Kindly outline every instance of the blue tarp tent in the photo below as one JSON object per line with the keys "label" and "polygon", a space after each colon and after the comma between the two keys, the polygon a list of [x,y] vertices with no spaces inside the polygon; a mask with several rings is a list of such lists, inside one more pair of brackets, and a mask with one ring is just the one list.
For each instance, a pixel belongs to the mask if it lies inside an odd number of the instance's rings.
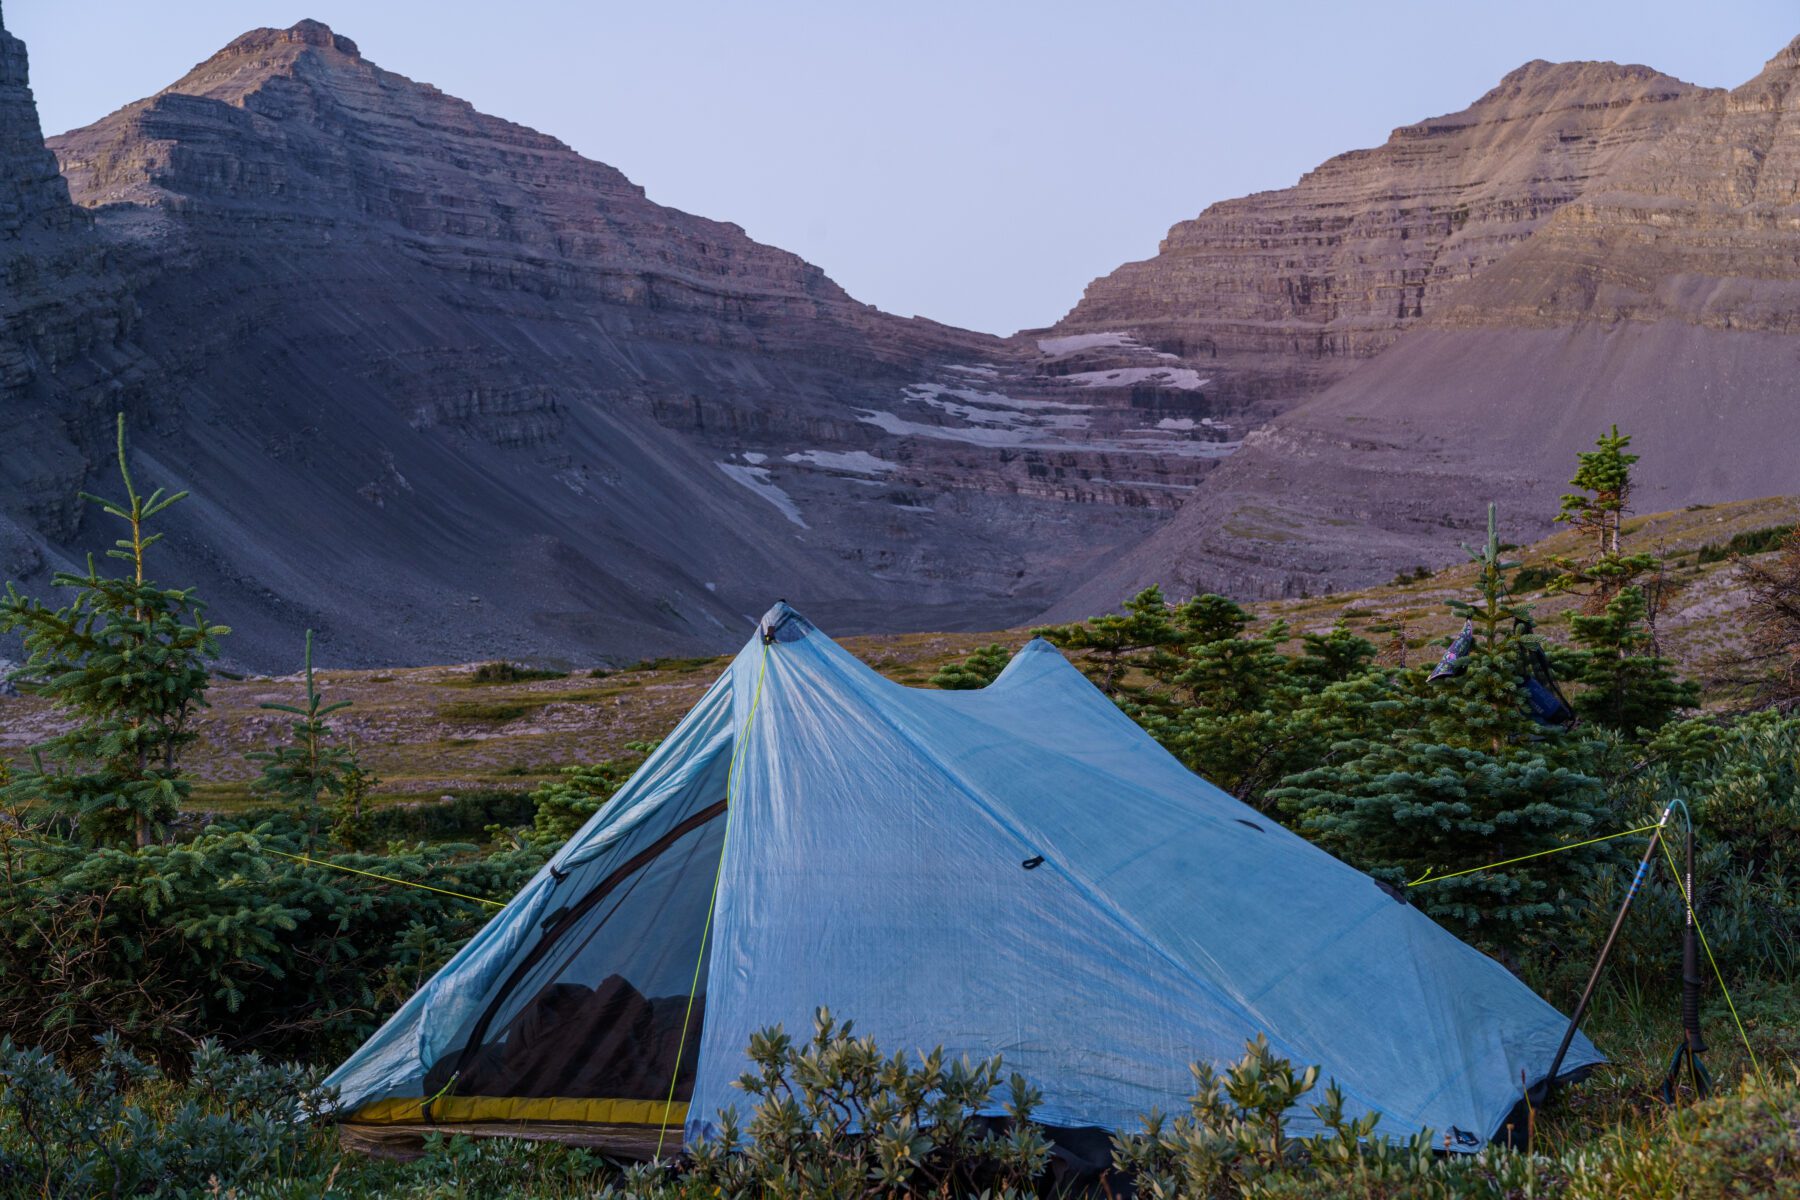
{"label": "blue tarp tent", "polygon": [[[822,1004],[892,1051],[944,1046],[951,1055],[999,1055],[1043,1090],[1042,1121],[1059,1127],[1135,1128],[1142,1113],[1183,1107],[1194,1061],[1230,1064],[1257,1033],[1298,1066],[1320,1064],[1354,1112],[1377,1111],[1388,1136],[1430,1129],[1467,1149],[1486,1141],[1548,1067],[1566,1020],[1501,967],[1374,882],[1188,771],[1120,712],[1047,642],[1033,641],[982,691],[910,690],[880,676],[781,604],[747,647],[628,783],[457,956],[330,1077],[345,1107],[346,1137],[376,1142],[431,1128],[566,1138],[628,1151],[650,1148],[666,1120],[673,1137],[701,1135],[734,1102],[751,1032],[778,1022],[802,1032]],[[1570,1072],[1602,1059],[1583,1036],[1566,1059]],[[1293,1116],[1299,1133],[1317,1127],[1303,1102]]]}

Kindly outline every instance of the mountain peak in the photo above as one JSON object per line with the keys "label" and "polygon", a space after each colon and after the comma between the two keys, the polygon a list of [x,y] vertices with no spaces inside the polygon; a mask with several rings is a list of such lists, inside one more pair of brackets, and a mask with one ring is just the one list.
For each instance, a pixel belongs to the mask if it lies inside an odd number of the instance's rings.
{"label": "mountain peak", "polygon": [[221,51],[221,55],[258,51],[289,44],[297,44],[334,50],[352,58],[361,58],[359,48],[353,40],[336,33],[325,23],[310,18],[301,20],[287,29],[263,28],[252,30],[236,38]]}
{"label": "mountain peak", "polygon": [[53,155],[45,147],[29,80],[28,54],[24,43],[0,25],[0,230],[10,235],[27,225],[66,226],[73,216],[67,187]]}
{"label": "mountain peak", "polygon": [[1603,103],[1642,94],[1645,89],[1666,93],[1700,91],[1696,86],[1642,64],[1623,64],[1606,60],[1551,61],[1539,58],[1531,60],[1505,74],[1492,89],[1475,102],[1471,109],[1494,105],[1518,97],[1544,97],[1554,93],[1569,93],[1574,103],[1595,100]]}
{"label": "mountain peak", "polygon": [[1764,71],[1779,70],[1793,70],[1800,66],[1800,35],[1799,34],[1765,64]]}

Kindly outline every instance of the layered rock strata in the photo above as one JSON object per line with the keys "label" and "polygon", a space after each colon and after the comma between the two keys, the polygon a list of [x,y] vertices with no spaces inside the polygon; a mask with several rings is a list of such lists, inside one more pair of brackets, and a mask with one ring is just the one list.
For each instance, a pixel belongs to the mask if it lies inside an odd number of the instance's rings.
{"label": "layered rock strata", "polygon": [[1792,491],[1800,451],[1800,419],[1793,384],[1800,328],[1800,47],[1799,38],[1739,89],[1693,93],[1660,108],[1681,117],[1656,134],[1623,144],[1523,240],[1443,294],[1405,337],[1314,399],[1247,435],[1241,452],[1200,486],[1177,518],[1059,607],[1073,613],[1155,578],[1250,595],[1296,594],[1382,581],[1399,570],[1460,560],[1459,542],[1477,533],[1487,500],[1498,502],[1508,538],[1522,543],[1546,533],[1578,452],[1614,422],[1635,436],[1641,510],[1657,510]]}
{"label": "layered rock strata", "polygon": [[[885,314],[848,296],[816,267],[724,224],[659,206],[614,168],[370,62],[351,39],[308,21],[245,34],[165,90],[51,142],[80,209],[133,280],[133,345],[154,360],[132,414],[139,453],[200,498],[178,510],[165,572],[199,583],[234,630],[233,654],[256,665],[285,663],[305,626],[317,627],[337,661],[436,661],[496,655],[615,657],[734,645],[747,619],[781,594],[844,629],[997,626],[1029,616],[1090,568],[1153,529],[1231,446],[1193,372],[1139,347],[1112,347],[1113,376],[1090,376],[1037,347]],[[91,513],[72,527],[31,518],[47,570],[108,536]],[[27,461],[12,470],[36,497],[68,494]]]}
{"label": "layered rock strata", "polygon": [[1396,129],[1381,147],[1339,155],[1310,172],[1292,187],[1225,201],[1172,228],[1153,258],[1126,264],[1089,285],[1079,304],[1054,327],[1058,335],[1121,329],[1160,349],[1206,360],[1222,397],[1275,410],[1290,407],[1328,386],[1437,310],[1442,295],[1506,254],[1635,147],[1656,139],[1707,93],[1647,67],[1535,61],[1512,72],[1466,110]]}

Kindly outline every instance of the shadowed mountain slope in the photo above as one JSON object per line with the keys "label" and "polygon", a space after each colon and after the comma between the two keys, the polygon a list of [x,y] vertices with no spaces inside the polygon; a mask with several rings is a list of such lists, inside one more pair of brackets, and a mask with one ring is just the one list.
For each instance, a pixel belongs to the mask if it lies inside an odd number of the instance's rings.
{"label": "shadowed mountain slope", "polygon": [[[816,267],[720,223],[657,205],[614,168],[368,61],[351,40],[309,21],[245,34],[165,90],[51,142],[78,206],[77,218],[128,293],[133,322],[118,351],[138,358],[136,387],[121,396],[146,482],[196,491],[177,511],[160,574],[197,583],[233,627],[232,657],[258,666],[287,662],[311,625],[338,661],[437,661],[492,655],[593,658],[726,646],[774,594],[789,596],[850,629],[997,626],[1042,608],[1099,559],[1142,537],[1229,448],[1229,435],[1197,420],[1205,399],[1173,365],[1139,347],[1116,347],[1108,363],[1149,363],[1114,380],[1064,377],[1057,355],[917,319],[899,319],[853,300]],[[21,402],[78,446],[50,464],[30,448],[0,479],[28,582],[111,536],[100,518],[61,499],[103,471],[111,400],[72,397],[64,387]],[[52,522],[29,508],[63,504]]]}

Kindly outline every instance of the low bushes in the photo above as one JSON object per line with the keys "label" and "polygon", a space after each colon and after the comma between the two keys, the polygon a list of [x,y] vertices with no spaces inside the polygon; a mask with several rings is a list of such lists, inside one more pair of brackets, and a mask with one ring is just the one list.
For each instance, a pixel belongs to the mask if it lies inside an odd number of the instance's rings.
{"label": "low bushes", "polygon": [[[342,1155],[324,1119],[334,1102],[313,1071],[199,1044],[177,1080],[135,1057],[115,1038],[102,1038],[92,1070],[78,1077],[46,1054],[0,1040],[0,1197],[191,1195],[392,1197],[595,1196],[657,1200],[963,1196],[1128,1195],[1168,1200],[1520,1200],[1536,1196],[1582,1200],[1725,1200],[1740,1197],[1800,1198],[1800,1092],[1791,1081],[1763,1091],[1748,1087],[1673,1113],[1655,1110],[1576,1149],[1547,1155],[1489,1147],[1474,1155],[1439,1154],[1429,1133],[1403,1141],[1383,1139],[1377,1117],[1347,1118],[1336,1087],[1274,1055],[1260,1040],[1222,1074],[1195,1067],[1196,1087],[1185,1114],[1147,1116],[1141,1128],[1114,1136],[1110,1171],[1104,1180],[1059,1175],[1049,1133],[1029,1121],[1039,1093],[998,1060],[947,1063],[940,1050],[914,1057],[888,1053],[821,1010],[810,1039],[798,1043],[778,1027],[755,1035],[748,1050],[752,1068],[740,1081],[749,1111],[744,1123],[721,1117],[718,1134],[678,1161],[626,1167],[580,1149],[496,1140],[431,1138],[422,1159],[403,1164]],[[1285,1128],[1295,1104],[1307,1105],[1328,1133],[1296,1139]]]}

